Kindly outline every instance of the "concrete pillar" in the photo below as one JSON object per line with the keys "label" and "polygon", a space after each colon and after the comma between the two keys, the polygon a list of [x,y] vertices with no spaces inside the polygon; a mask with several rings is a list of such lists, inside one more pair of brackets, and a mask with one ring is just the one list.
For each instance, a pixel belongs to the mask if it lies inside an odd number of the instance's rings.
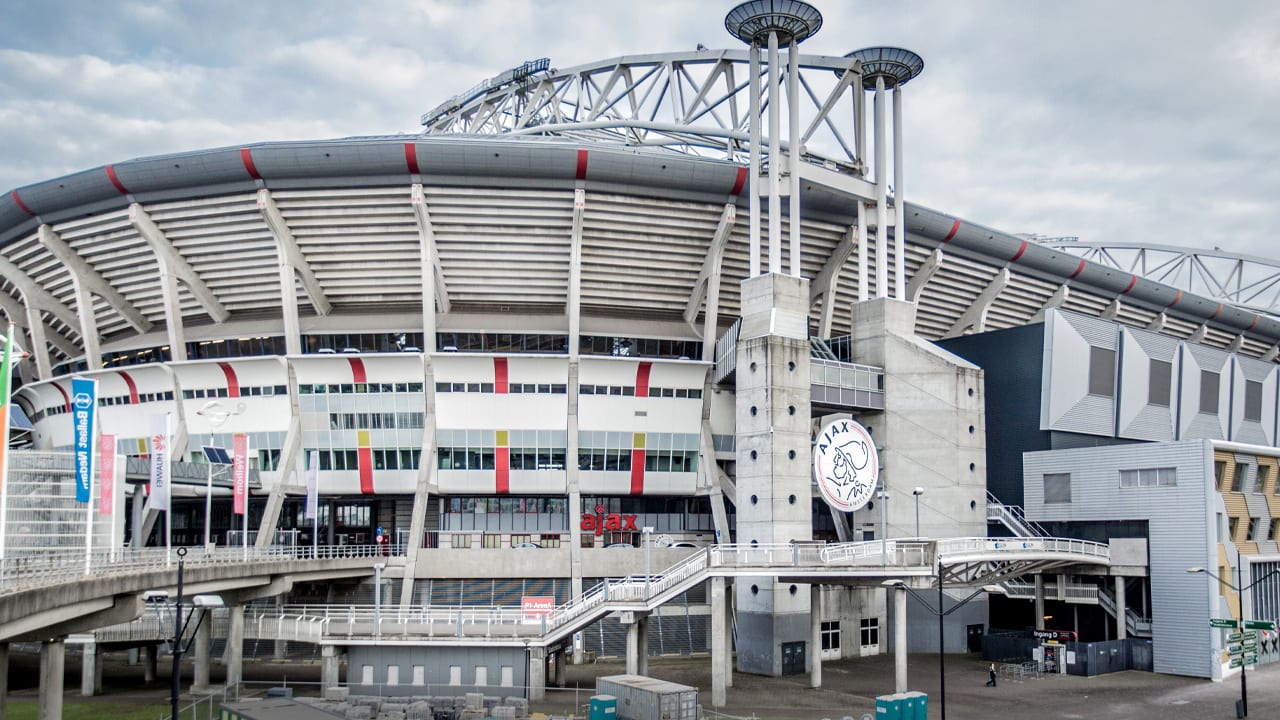
{"label": "concrete pillar", "polygon": [[[273,642],[273,658],[276,660],[284,660],[286,655],[287,640],[278,639]],[[283,610],[284,598],[282,594],[275,597],[276,613],[278,617],[283,615]]]}
{"label": "concrete pillar", "polygon": [[205,694],[209,691],[210,681],[212,618],[206,610],[200,610],[206,615],[202,618],[197,616],[198,626],[194,637],[193,658],[194,667],[191,691],[194,694]]}
{"label": "concrete pillar", "polygon": [[323,697],[326,690],[340,686],[340,652],[338,646],[327,644],[321,646],[322,659],[321,674],[321,691]]}
{"label": "concrete pillar", "polygon": [[1127,613],[1125,576],[1117,576],[1115,579],[1115,598],[1117,639],[1123,640],[1127,638],[1127,624],[1126,617]]}
{"label": "concrete pillar", "polygon": [[822,637],[821,631],[822,617],[822,594],[820,585],[813,585],[810,589],[810,651],[809,655],[810,667],[810,688],[818,688],[822,687],[822,661],[821,657]]}
{"label": "concrete pillar", "polygon": [[713,577],[710,581],[711,647],[712,677],[712,707],[723,707],[726,703],[726,676],[731,672],[731,660],[725,656],[731,655],[729,647],[725,577]]}
{"label": "concrete pillar", "polygon": [[640,674],[639,665],[639,639],[640,631],[638,618],[627,625],[626,636],[626,673],[632,675],[636,675]]}
{"label": "concrete pillar", "polygon": [[37,720],[62,720],[64,683],[63,678],[65,667],[65,638],[57,638],[42,642],[40,650],[39,695]]}
{"label": "concrete pillar", "polygon": [[553,683],[555,687],[562,688],[566,686],[566,659],[567,649],[563,649],[555,654],[553,670],[554,674]]}
{"label": "concrete pillar", "polygon": [[[101,693],[103,662],[102,654],[98,649],[95,642],[84,643],[82,657],[81,696],[93,696]],[[4,713],[0,713],[1,718]]]}
{"label": "concrete pillar", "polygon": [[733,631],[734,624],[735,590],[733,581],[726,578],[726,589],[724,615],[725,629],[726,627],[724,660],[725,664],[725,685],[728,689],[733,687],[735,640],[735,635]]}
{"label": "concrete pillar", "polygon": [[541,647],[528,647],[528,701],[541,701],[545,699],[546,673],[546,649]]}
{"label": "concrete pillar", "polygon": [[154,684],[157,678],[158,648],[156,645],[148,645],[143,647],[144,684],[150,686]]}
{"label": "concrete pillar", "polygon": [[649,626],[649,616],[645,615],[637,617],[638,653],[637,651],[638,669],[638,674],[642,676],[647,676],[648,672],[648,661],[649,653],[648,648]]}
{"label": "concrete pillar", "polygon": [[237,688],[240,684],[243,677],[244,605],[232,605],[229,609],[228,625],[226,643],[226,686],[229,690]]}
{"label": "concrete pillar", "polygon": [[908,692],[907,664],[908,654],[907,629],[907,592],[905,586],[896,586],[894,594],[894,638],[895,670],[895,693]]}
{"label": "concrete pillar", "polygon": [[1044,579],[1043,574],[1036,574],[1034,577],[1034,611],[1035,615],[1034,620],[1034,624],[1035,628],[1044,628],[1045,602]]}
{"label": "concrete pillar", "polygon": [[7,717],[7,702],[9,659],[9,643],[0,643],[0,718]]}

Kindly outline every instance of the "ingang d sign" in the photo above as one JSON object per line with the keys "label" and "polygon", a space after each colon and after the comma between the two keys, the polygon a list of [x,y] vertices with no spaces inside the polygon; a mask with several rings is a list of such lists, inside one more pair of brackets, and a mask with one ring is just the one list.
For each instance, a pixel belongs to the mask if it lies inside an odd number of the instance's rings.
{"label": "ingang d sign", "polygon": [[879,462],[875,444],[868,431],[856,421],[850,419],[833,421],[824,427],[817,438],[814,449],[814,471],[818,486],[826,502],[837,510],[848,512],[861,508],[870,500],[875,490],[879,472]]}

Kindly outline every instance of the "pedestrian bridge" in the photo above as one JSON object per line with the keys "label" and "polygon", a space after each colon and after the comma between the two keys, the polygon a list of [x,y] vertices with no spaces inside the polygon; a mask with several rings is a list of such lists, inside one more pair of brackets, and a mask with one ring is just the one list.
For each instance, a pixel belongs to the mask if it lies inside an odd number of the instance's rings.
{"label": "pedestrian bridge", "polygon": [[[287,605],[267,612],[246,612],[243,629],[245,638],[345,645],[366,644],[554,646],[563,644],[568,637],[614,612],[648,613],[712,577],[772,577],[784,582],[876,585],[888,580],[903,580],[913,587],[980,586],[1031,573],[1046,572],[1073,565],[1108,565],[1109,546],[1097,543],[1061,538],[984,538],[916,539],[832,544],[796,543],[781,545],[721,545],[704,548],[658,574],[606,579],[577,598],[545,613],[528,612],[518,607],[448,606]],[[328,572],[372,573],[372,563],[396,559],[373,555],[359,558],[276,558],[274,562],[298,569],[297,582]],[[97,630],[97,641],[107,643],[164,639],[157,616],[148,616]]]}

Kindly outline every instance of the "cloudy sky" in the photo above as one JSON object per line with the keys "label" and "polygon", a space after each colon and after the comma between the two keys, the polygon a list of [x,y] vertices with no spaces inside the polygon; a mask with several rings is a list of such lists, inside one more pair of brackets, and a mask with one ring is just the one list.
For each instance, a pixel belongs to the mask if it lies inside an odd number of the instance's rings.
{"label": "cloudy sky", "polygon": [[[1112,242],[1137,241],[1229,250],[1280,260],[1273,234],[1280,225],[1280,3],[1263,0],[1156,0],[1047,2],[1019,0],[810,0],[824,13],[825,25],[804,50],[832,55],[871,45],[902,45],[925,57],[925,73],[906,87],[907,199],[1004,230]],[[310,0],[306,2],[0,0],[0,192],[75,171],[136,157],[258,141],[309,139],[417,131],[419,114],[487,77],[532,58],[549,57],[557,68],[620,55],[740,45],[725,33],[722,18],[735,1],[499,0]]]}

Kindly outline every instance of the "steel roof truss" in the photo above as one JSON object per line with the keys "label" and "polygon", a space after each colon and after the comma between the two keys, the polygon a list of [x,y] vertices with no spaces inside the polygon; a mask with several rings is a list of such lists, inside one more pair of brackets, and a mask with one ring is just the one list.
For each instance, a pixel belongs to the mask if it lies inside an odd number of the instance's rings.
{"label": "steel roof truss", "polygon": [[[224,323],[229,317],[229,313],[207,285],[191,266],[177,251],[164,233],[139,203],[132,203],[129,208],[129,219],[142,237],[148,242],[156,256],[162,275],[169,275],[172,280],[181,279],[195,299],[215,322]],[[170,288],[168,282],[162,282],[165,291],[174,293],[173,298],[165,300],[167,321],[181,323],[181,313],[175,287]],[[180,349],[174,348],[175,354]]]}

